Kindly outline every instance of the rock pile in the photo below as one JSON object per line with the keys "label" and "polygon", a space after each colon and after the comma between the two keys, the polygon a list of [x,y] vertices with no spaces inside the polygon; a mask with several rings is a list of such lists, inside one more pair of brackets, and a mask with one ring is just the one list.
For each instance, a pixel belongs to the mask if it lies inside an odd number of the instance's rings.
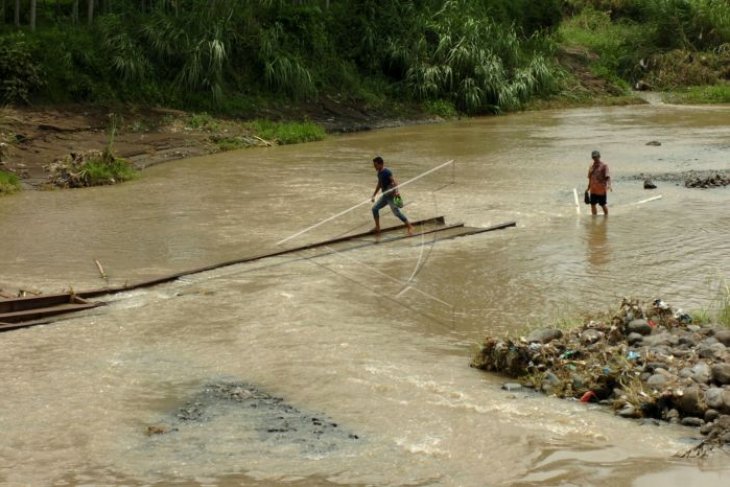
{"label": "rock pile", "polygon": [[703,188],[722,187],[730,185],[730,177],[726,177],[720,174],[715,174],[715,175],[704,177],[698,177],[690,178],[685,181],[685,187],[692,188]]}
{"label": "rock pile", "polygon": [[720,325],[692,323],[692,318],[680,310],[675,310],[659,299],[645,306],[638,300],[625,298],[614,315],[602,321],[590,321],[578,328],[564,332],[558,329],[539,329],[517,340],[488,337],[472,361],[472,367],[503,373],[520,378],[521,384],[562,398],[577,398],[584,402],[598,402],[612,407],[619,416],[631,418],[655,418],[697,427],[707,437],[699,448],[730,443],[730,328]]}

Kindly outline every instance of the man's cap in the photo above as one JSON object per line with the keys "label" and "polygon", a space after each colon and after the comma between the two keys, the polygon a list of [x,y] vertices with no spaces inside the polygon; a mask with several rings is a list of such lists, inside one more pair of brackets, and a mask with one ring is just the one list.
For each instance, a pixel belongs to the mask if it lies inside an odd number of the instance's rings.
{"label": "man's cap", "polygon": [[593,150],[591,154],[591,158],[600,157],[600,152],[597,150]]}

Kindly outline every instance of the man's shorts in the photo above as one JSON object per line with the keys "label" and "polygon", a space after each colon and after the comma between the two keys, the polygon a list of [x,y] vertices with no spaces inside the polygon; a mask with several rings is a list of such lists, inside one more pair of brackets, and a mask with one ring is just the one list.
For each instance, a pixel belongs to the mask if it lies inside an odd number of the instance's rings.
{"label": "man's shorts", "polygon": [[590,204],[592,205],[596,205],[605,206],[607,203],[607,196],[606,194],[600,195],[591,193],[590,196]]}

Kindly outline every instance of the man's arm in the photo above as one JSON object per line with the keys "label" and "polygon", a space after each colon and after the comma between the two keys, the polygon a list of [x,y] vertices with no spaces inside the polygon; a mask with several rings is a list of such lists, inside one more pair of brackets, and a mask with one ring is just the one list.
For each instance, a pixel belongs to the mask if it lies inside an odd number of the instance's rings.
{"label": "man's arm", "polygon": [[371,198],[371,202],[374,202],[375,197],[378,192],[381,188],[381,185],[379,179],[375,189],[375,190]]}

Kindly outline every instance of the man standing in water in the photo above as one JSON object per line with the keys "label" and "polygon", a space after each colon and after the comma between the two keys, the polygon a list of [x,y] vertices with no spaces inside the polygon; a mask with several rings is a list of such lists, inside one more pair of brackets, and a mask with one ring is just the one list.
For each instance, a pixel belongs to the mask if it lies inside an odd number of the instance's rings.
{"label": "man standing in water", "polygon": [[408,235],[413,235],[413,227],[401,210],[396,202],[396,198],[398,196],[398,184],[390,170],[384,167],[384,161],[382,157],[376,156],[373,160],[373,164],[376,171],[378,180],[377,185],[371,198],[371,202],[375,202],[375,197],[379,191],[382,191],[382,195],[372,208],[372,212],[375,223],[374,231],[377,236],[380,233],[379,210],[388,205],[395,216],[401,220],[406,226]]}
{"label": "man standing in water", "polygon": [[592,216],[597,214],[596,205],[600,205],[603,211],[604,215],[608,216],[607,199],[607,191],[612,191],[611,182],[608,166],[601,161],[601,157],[598,150],[593,150],[591,155],[593,162],[588,171],[588,187],[587,189],[590,193],[590,202]]}

